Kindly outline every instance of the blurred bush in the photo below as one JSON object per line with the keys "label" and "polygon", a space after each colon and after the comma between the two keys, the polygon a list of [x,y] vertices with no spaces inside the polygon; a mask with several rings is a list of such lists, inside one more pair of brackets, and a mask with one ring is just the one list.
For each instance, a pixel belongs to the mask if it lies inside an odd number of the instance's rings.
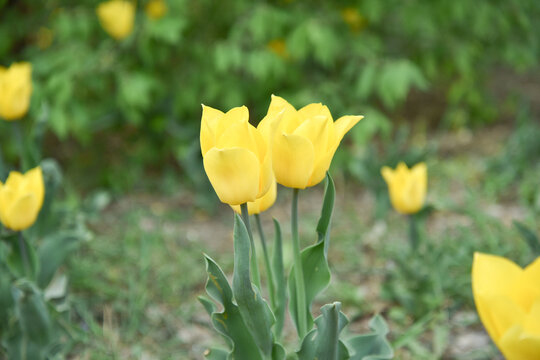
{"label": "blurred bush", "polygon": [[163,16],[155,16],[147,9],[149,1],[138,1],[134,30],[125,40],[112,39],[101,27],[95,11],[99,1],[34,0],[0,0],[0,51],[3,66],[23,59],[33,63],[35,90],[31,112],[34,117],[46,114],[51,131],[61,140],[71,138],[89,148],[98,144],[122,141],[121,154],[109,154],[108,158],[134,158],[141,164],[162,164],[167,154],[173,154],[189,172],[190,165],[199,126],[201,102],[224,109],[245,103],[253,112],[255,122],[262,117],[272,93],[284,96],[294,104],[323,101],[336,110],[336,114],[361,113],[367,117],[355,130],[354,141],[363,144],[378,132],[389,132],[391,123],[388,116],[402,105],[413,90],[429,90],[442,95],[446,108],[443,122],[454,127],[488,122],[497,116],[497,105],[484,85],[492,72],[502,66],[525,72],[538,65],[540,37],[540,5],[537,0],[452,1],[438,0],[385,1],[373,0],[327,2],[323,1],[302,2],[291,0],[260,1],[236,0],[232,2],[167,0]]}

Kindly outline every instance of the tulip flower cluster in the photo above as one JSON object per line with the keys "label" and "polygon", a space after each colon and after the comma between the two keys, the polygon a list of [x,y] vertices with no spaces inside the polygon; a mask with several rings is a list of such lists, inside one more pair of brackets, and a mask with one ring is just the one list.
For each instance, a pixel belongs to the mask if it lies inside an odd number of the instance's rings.
{"label": "tulip flower cluster", "polygon": [[[385,338],[389,330],[381,317],[375,317],[370,324],[372,333],[345,340],[340,333],[348,321],[340,309],[342,305],[338,302],[321,307],[321,316],[314,320],[311,314],[311,305],[316,295],[326,288],[330,280],[327,253],[330,238],[329,231],[335,191],[332,179],[327,172],[336,150],[345,135],[363,116],[343,116],[334,122],[328,107],[321,104],[310,104],[298,110],[281,97],[273,96],[267,113],[256,128],[249,123],[249,113],[246,107],[233,108],[226,113],[203,105],[200,138],[204,169],[219,199],[233,208],[240,215],[235,215],[234,240],[234,272],[232,289],[222,271],[211,257],[206,257],[208,277],[206,289],[212,299],[201,297],[201,301],[210,315],[214,326],[227,340],[231,346],[229,350],[213,349],[207,351],[206,356],[211,359],[231,358],[240,359],[285,359],[287,355],[281,343],[287,298],[289,298],[289,310],[300,341],[296,354],[299,359],[358,359],[374,356],[378,359],[392,359],[393,352]],[[275,220],[274,254],[271,261],[259,214],[269,208],[276,201],[277,183],[293,189],[291,222],[293,255],[294,259],[287,281],[284,269],[280,223]],[[312,245],[301,250],[298,229],[298,190],[315,186],[327,177],[321,217],[317,226],[318,240]],[[257,259],[249,215],[255,215],[264,258],[269,304],[263,299]],[[214,302],[220,303],[223,311],[219,311]]]}

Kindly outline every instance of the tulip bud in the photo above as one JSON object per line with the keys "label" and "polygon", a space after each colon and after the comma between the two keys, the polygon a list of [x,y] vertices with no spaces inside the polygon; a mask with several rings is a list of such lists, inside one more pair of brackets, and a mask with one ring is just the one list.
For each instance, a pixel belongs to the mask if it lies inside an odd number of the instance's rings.
{"label": "tulip bud", "polygon": [[472,269],[472,287],[474,299],[481,321],[492,339],[508,360],[533,360],[540,359],[540,257],[524,269],[507,259],[497,256],[479,253],[475,253]]}
{"label": "tulip bud", "polygon": [[32,68],[30,63],[24,62],[19,63],[14,63],[7,69],[0,66],[0,118],[10,121],[19,119],[27,113],[30,103],[30,99],[32,91],[32,85],[31,76]]}
{"label": "tulip bud", "polygon": [[145,8],[145,11],[148,17],[149,17],[156,20],[162,17],[166,14],[167,10],[167,6],[164,0],[150,0],[147,4]]}
{"label": "tulip bud", "polygon": [[200,139],[204,168],[213,187],[221,201],[230,205],[238,205],[254,201],[262,197],[269,191],[273,177],[271,165],[271,155],[267,143],[259,131],[248,122],[249,114],[248,110],[245,106],[234,108],[225,113],[207,106],[203,106]]}
{"label": "tulip bud", "polygon": [[43,204],[45,191],[41,167],[37,167],[23,174],[15,171],[11,171],[4,185],[0,181],[0,220],[5,227],[15,231],[20,231],[28,228],[33,225]]}
{"label": "tulip bud", "polygon": [[310,104],[297,111],[294,107],[281,97],[273,96],[267,114],[258,126],[271,146],[273,162],[273,169],[278,183],[288,187],[303,189],[320,183],[324,178],[329,168],[334,155],[343,137],[364,116],[344,116],[334,122],[329,109],[325,106],[319,103]]}
{"label": "tulip bud", "polygon": [[99,4],[96,10],[98,17],[102,27],[109,35],[118,40],[121,40],[130,35],[133,29],[135,14],[135,6],[131,1],[117,0],[113,0],[105,2]]}
{"label": "tulip bud", "polygon": [[427,168],[425,163],[420,163],[413,166],[410,170],[405,163],[400,162],[395,170],[385,166],[382,168],[381,173],[388,186],[391,203],[395,210],[403,214],[413,214],[417,212],[423,207],[427,190]]}

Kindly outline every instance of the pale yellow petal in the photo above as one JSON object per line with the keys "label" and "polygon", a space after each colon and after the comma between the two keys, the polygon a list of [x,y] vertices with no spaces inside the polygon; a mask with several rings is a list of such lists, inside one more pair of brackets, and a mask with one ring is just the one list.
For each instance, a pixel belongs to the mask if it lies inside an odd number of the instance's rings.
{"label": "pale yellow petal", "polygon": [[21,173],[17,171],[11,171],[9,174],[5,184],[6,187],[8,187],[14,191],[18,191],[24,181],[24,175]]}
{"label": "pale yellow petal", "polygon": [[313,146],[307,138],[297,135],[293,135],[281,134],[276,137],[272,151],[273,167],[277,182],[287,187],[305,189],[313,171],[315,154]]}
{"label": "pale yellow petal", "polygon": [[340,143],[346,133],[355,125],[361,120],[365,117],[363,116],[358,116],[346,115],[348,116],[343,116],[338,119],[334,124],[336,133],[336,136],[338,144]]}
{"label": "pale yellow petal", "polygon": [[259,198],[267,193],[273,181],[275,181],[275,177],[273,167],[272,160],[272,156],[269,150],[261,164],[260,173],[259,191],[256,198]]}
{"label": "pale yellow petal", "polygon": [[45,193],[45,188],[42,171],[41,167],[37,167],[32,169],[25,173],[26,185],[25,191],[29,191],[36,197],[38,210],[42,207],[44,199]]}
{"label": "pale yellow petal", "polygon": [[222,111],[212,108],[208,106],[202,105],[202,112],[201,123],[200,138],[201,150],[204,157],[205,153],[209,150],[216,145],[216,133],[218,126],[219,119],[223,117],[224,113]]}
{"label": "pale yellow petal", "polygon": [[298,116],[300,119],[301,123],[316,116],[322,116],[328,119],[333,122],[332,116],[327,106],[320,103],[313,103],[305,106],[298,110]]}
{"label": "pale yellow petal", "polygon": [[111,0],[99,4],[96,10],[99,20],[104,30],[112,37],[118,40],[123,39],[130,35],[133,29],[135,14],[135,6],[131,1],[117,0]]}
{"label": "pale yellow petal", "polygon": [[203,159],[204,168],[213,187],[222,202],[232,205],[239,205],[251,201],[255,201],[259,192],[260,170],[260,163],[256,155],[247,149],[239,148],[221,149],[213,148],[208,151]]}
{"label": "pale yellow petal", "polygon": [[[277,185],[275,179],[273,179],[272,183],[268,191],[265,195],[253,202],[248,202],[248,215],[258,214],[267,210],[274,204],[277,197]],[[240,205],[231,205],[234,211],[240,214],[241,210]]]}
{"label": "pale yellow petal", "polygon": [[[224,132],[219,135],[215,147],[221,149],[238,147],[247,149],[257,156],[260,162],[262,161],[260,154],[260,148],[256,138],[256,129],[252,125],[247,122],[236,122],[227,127]],[[254,131],[250,131],[252,127]]]}
{"label": "pale yellow petal", "polygon": [[386,183],[389,185],[392,183],[394,176],[394,170],[387,166],[384,166],[381,170],[381,174]]}
{"label": "pale yellow petal", "polygon": [[520,325],[516,324],[504,334],[499,343],[499,348],[507,360],[536,360],[540,359],[540,336],[524,333],[523,329]]}
{"label": "pale yellow petal", "polygon": [[6,221],[5,225],[12,230],[17,231],[24,230],[33,225],[36,220],[39,213],[38,201],[33,194],[27,194],[27,195],[17,198],[11,207],[6,211]]}
{"label": "pale yellow petal", "polygon": [[[531,307],[530,312],[526,316],[524,323],[524,331],[531,335],[540,336],[540,296],[534,303]],[[540,286],[537,282],[537,286],[540,287]]]}

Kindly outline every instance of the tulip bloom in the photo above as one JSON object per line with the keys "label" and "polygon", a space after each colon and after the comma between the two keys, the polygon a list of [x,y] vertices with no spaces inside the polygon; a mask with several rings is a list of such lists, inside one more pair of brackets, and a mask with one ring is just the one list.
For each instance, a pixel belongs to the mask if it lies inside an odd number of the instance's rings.
{"label": "tulip bloom", "polygon": [[135,14],[135,6],[131,1],[117,0],[113,0],[105,2],[99,4],[96,10],[98,17],[102,27],[109,35],[118,40],[121,40],[130,35],[133,29]]}
{"label": "tulip bloom", "polygon": [[405,163],[400,162],[395,170],[385,166],[382,168],[381,173],[388,186],[391,203],[396,211],[403,214],[413,214],[419,211],[423,206],[425,200],[427,189],[427,168],[425,163],[419,163],[409,169]]}
{"label": "tulip bloom", "polygon": [[472,270],[472,287],[475,303],[481,320],[488,333],[507,360],[535,360],[540,359],[540,257],[524,269],[507,259],[497,256],[479,253],[475,253]]}
{"label": "tulip bloom", "polygon": [[152,19],[158,19],[162,17],[166,14],[167,10],[167,6],[164,0],[150,0],[147,4],[145,8],[145,11],[148,17]]}
{"label": "tulip bloom", "polygon": [[273,96],[267,114],[258,126],[271,145],[273,162],[273,169],[278,183],[288,187],[302,189],[316,185],[323,180],[335,153],[343,137],[364,116],[344,116],[334,122],[328,107],[318,103],[309,104],[297,111],[294,107],[281,97]]}
{"label": "tulip bloom", "polygon": [[271,164],[271,155],[266,141],[258,130],[248,122],[249,114],[248,110],[245,106],[234,108],[225,113],[207,106],[203,106],[200,139],[204,167],[210,181],[220,200],[230,205],[240,205],[246,203],[253,202],[262,197],[269,191],[273,180],[273,176]]}
{"label": "tulip bloom", "polygon": [[25,115],[29,109],[32,86],[31,76],[32,68],[30,63],[24,62],[14,63],[8,68],[0,67],[0,118],[7,120],[15,120],[19,119]]}
{"label": "tulip bloom", "polygon": [[[265,195],[258,199],[253,202],[248,202],[248,214],[250,215],[259,214],[265,211],[271,207],[275,203],[277,196],[277,184],[274,177],[271,186],[269,190]],[[241,210],[239,205],[231,206],[235,212],[241,214]]]}
{"label": "tulip bloom", "polygon": [[28,228],[33,225],[43,204],[45,191],[41,167],[37,167],[23,174],[15,171],[11,171],[4,185],[0,181],[0,220],[5,227],[15,231],[20,231]]}

